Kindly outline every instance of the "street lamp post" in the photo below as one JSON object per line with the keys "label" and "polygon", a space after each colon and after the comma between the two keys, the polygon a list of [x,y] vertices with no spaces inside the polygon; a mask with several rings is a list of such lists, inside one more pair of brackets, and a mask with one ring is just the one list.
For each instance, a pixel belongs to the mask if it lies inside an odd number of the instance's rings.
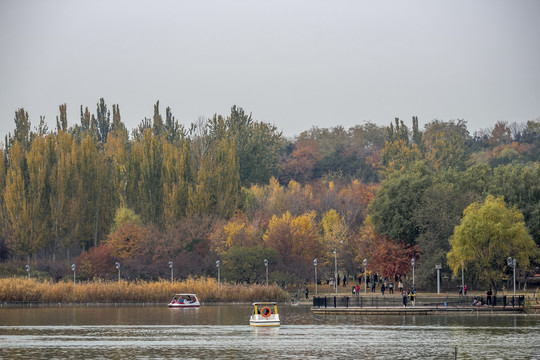
{"label": "street lamp post", "polygon": [[268,286],[268,260],[266,259],[264,259],[264,263],[266,270],[266,286]]}
{"label": "street lamp post", "polygon": [[516,259],[511,257],[508,257],[507,260],[507,264],[508,266],[513,268],[513,291],[514,297],[516,294],[516,268],[517,262],[516,264]]}
{"label": "street lamp post", "polygon": [[465,296],[464,278],[464,262],[461,263],[462,267],[462,288],[461,286],[462,292],[462,296]]}
{"label": "street lamp post", "polygon": [[437,271],[437,294],[441,293],[440,292],[440,270],[442,269],[442,265],[437,263],[435,267]]}
{"label": "street lamp post", "polygon": [[337,280],[338,276],[337,269],[337,249],[334,250],[335,260],[335,278],[334,280],[335,292],[337,295]]}
{"label": "street lamp post", "polygon": [[313,264],[314,264],[315,274],[315,289],[316,295],[318,294],[317,285],[317,259],[314,259]]}
{"label": "street lamp post", "polygon": [[73,272],[74,285],[75,283],[76,285],[76,265],[74,264],[71,265],[71,269]]}
{"label": "street lamp post", "polygon": [[367,293],[367,259],[365,259],[363,260],[364,270],[364,292]]}
{"label": "street lamp post", "polygon": [[413,288],[415,285],[415,258],[412,258],[411,261],[412,268],[413,284]]}
{"label": "street lamp post", "polygon": [[28,279],[30,279],[30,266],[28,263],[25,267],[26,270],[28,274]]}
{"label": "street lamp post", "polygon": [[220,287],[220,260],[218,260],[216,261],[216,265],[218,272],[218,287]]}
{"label": "street lamp post", "polygon": [[118,283],[120,280],[120,264],[121,263],[117,262],[116,261],[115,266],[118,271]]}
{"label": "street lamp post", "polygon": [[171,261],[169,261],[169,267],[171,270],[171,282],[172,284],[174,280],[173,269],[173,262]]}

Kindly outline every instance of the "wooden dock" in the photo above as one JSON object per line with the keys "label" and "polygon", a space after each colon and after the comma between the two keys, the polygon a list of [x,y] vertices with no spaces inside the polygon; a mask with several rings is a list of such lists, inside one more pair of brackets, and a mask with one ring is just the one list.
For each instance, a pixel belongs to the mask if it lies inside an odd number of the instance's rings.
{"label": "wooden dock", "polygon": [[524,309],[521,307],[505,307],[499,306],[495,307],[487,306],[477,307],[473,306],[467,307],[421,306],[415,307],[409,306],[407,307],[344,307],[312,308],[312,312],[316,314],[331,315],[329,314],[352,315],[435,315],[460,313],[465,314],[505,314],[514,314],[523,313]]}

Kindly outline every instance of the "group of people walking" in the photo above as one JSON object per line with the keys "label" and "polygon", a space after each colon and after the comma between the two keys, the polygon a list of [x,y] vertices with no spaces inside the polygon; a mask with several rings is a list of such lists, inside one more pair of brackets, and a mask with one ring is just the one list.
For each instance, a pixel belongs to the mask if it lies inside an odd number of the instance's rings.
{"label": "group of people walking", "polygon": [[409,299],[411,304],[413,308],[415,307],[416,293],[416,286],[415,288],[414,284],[412,288],[407,288],[407,291],[401,291],[402,301],[403,307],[406,307]]}
{"label": "group of people walking", "polygon": [[[389,294],[394,294],[395,287],[394,282],[387,278],[383,279],[378,279],[375,273],[373,281],[369,281],[369,276],[367,279],[365,286],[369,287],[372,293],[376,292],[378,280],[380,280],[380,290],[382,295],[385,296],[385,292],[388,291]],[[395,276],[398,283],[397,287],[399,293],[403,293],[404,285],[400,277]],[[358,285],[352,286],[352,293],[353,295],[357,294],[358,295],[360,291],[360,286],[361,282],[360,280]],[[366,285],[371,284],[368,286]]]}

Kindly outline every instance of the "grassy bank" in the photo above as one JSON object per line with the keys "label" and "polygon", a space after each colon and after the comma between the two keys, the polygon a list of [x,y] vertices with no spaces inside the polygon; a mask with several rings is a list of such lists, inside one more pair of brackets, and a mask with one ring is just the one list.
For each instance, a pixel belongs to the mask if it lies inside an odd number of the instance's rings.
{"label": "grassy bank", "polygon": [[122,281],[118,282],[102,281],[85,282],[76,284],[65,282],[41,282],[37,280],[20,278],[5,278],[0,280],[0,302],[28,302],[61,303],[112,302],[168,302],[174,293],[196,293],[202,302],[223,301],[227,302],[240,301],[283,300],[288,298],[287,293],[277,286],[273,285],[267,287],[263,285],[222,284],[218,287],[217,280],[209,278],[191,279],[172,282],[163,280],[152,282],[139,281],[135,282]]}

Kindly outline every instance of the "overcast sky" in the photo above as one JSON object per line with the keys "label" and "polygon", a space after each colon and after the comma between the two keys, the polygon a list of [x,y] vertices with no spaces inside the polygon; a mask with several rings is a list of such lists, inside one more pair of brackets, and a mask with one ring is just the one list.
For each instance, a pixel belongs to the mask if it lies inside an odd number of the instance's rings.
{"label": "overcast sky", "polygon": [[111,111],[113,104],[118,104],[124,122],[130,131],[145,117],[152,117],[154,104],[159,99],[162,115],[168,105],[177,120],[185,126],[216,114],[228,115],[233,104],[242,107],[257,120],[273,124],[289,138],[315,126],[327,128],[341,125],[347,128],[370,121],[385,126],[398,116],[410,126],[412,116],[419,116],[420,126],[433,120],[465,119],[470,131],[491,127],[498,121],[523,122],[540,118],[540,0],[369,1],[221,0],[210,1],[58,0],[49,1],[1,0],[0,7],[0,137],[14,130],[14,112],[21,107],[28,111],[33,126],[38,125],[40,115],[44,115],[50,130],[55,130],[59,104],[67,104],[69,126],[80,122],[80,105],[95,113],[98,100],[103,97]]}

